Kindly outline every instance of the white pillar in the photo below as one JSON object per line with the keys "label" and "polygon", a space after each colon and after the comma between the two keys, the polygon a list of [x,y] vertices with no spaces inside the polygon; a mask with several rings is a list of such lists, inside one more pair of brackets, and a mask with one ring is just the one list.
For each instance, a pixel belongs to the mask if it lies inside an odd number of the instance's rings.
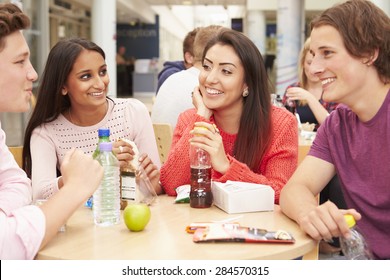
{"label": "white pillar", "polygon": [[246,22],[247,20],[247,35],[254,43],[256,45],[263,56],[265,55],[266,47],[266,18],[263,11],[257,10],[248,10],[247,15]]}
{"label": "white pillar", "polygon": [[108,95],[113,97],[117,97],[116,80],[117,75],[116,70],[116,1],[98,0],[93,0],[92,9],[91,27],[92,37],[92,41],[101,47],[104,51],[106,55],[106,63],[107,63],[110,80]]}
{"label": "white pillar", "polygon": [[390,17],[390,1],[388,0],[371,0],[371,2],[372,2],[380,8]]}
{"label": "white pillar", "polygon": [[304,0],[278,0],[277,17],[277,44],[276,69],[277,73],[276,82],[276,93],[282,96],[284,93],[287,86],[298,80],[298,62],[300,50],[304,39],[304,23],[305,19],[304,8]]}

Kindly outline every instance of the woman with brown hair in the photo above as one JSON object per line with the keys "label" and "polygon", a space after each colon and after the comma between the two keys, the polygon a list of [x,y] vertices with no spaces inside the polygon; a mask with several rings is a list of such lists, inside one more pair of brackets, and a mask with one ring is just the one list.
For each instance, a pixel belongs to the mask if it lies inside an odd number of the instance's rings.
{"label": "woman with brown hair", "polygon": [[[166,162],[161,169],[161,182],[164,189],[169,195],[175,195],[175,188],[190,182],[189,144],[202,148],[210,154],[212,169],[212,177],[214,181],[224,182],[230,180],[257,183],[271,186],[275,191],[275,202],[278,203],[280,191],[297,166],[298,136],[298,131],[295,117],[283,109],[271,105],[269,86],[269,82],[262,57],[257,48],[250,39],[241,33],[227,28],[222,28],[215,37],[209,41],[204,51],[202,60],[203,68],[199,76],[199,87],[193,91],[193,102],[196,108],[187,110],[179,116],[178,123],[175,130],[170,153]],[[191,137],[194,133],[204,137]],[[201,126],[208,129],[192,128]]]}
{"label": "woman with brown hair", "polygon": [[105,52],[92,41],[80,38],[70,38],[58,42],[51,50],[49,54],[38,91],[37,102],[26,129],[23,153],[23,167],[27,174],[31,178],[33,187],[33,199],[47,199],[62,188],[63,184],[62,176],[57,172],[65,153],[73,148],[81,149],[84,153],[92,155],[98,142],[98,128],[110,128],[110,139],[113,143],[113,150],[117,157],[121,167],[127,166],[136,154],[128,140],[133,141],[140,152],[139,159],[139,165],[144,169],[156,192],[161,194],[161,188],[159,182],[159,171],[160,161],[149,112],[143,103],[136,99],[112,98],[108,97],[110,80],[105,59]]}

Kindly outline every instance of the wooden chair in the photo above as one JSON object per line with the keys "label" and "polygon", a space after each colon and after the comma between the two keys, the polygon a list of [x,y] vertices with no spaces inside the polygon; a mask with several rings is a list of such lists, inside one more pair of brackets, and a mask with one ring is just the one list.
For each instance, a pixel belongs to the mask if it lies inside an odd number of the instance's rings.
{"label": "wooden chair", "polygon": [[21,167],[22,169],[22,156],[23,146],[16,146],[12,147],[8,147],[10,151],[13,155],[16,161],[20,168]]}
{"label": "wooden chair", "polygon": [[298,164],[300,164],[305,157],[309,151],[311,147],[312,143],[313,142],[309,140],[305,140],[302,136],[299,136],[298,156]]}
{"label": "wooden chair", "polygon": [[164,164],[166,160],[171,146],[173,134],[172,128],[170,124],[166,123],[154,123],[153,126],[158,149],[160,158],[161,164]]}

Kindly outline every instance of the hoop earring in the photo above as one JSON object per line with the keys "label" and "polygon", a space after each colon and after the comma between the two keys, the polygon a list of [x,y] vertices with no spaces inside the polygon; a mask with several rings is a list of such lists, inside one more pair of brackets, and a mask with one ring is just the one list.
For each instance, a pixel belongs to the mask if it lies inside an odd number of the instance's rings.
{"label": "hoop earring", "polygon": [[243,92],[242,96],[245,97],[247,97],[249,94],[248,88],[247,90],[246,88]]}

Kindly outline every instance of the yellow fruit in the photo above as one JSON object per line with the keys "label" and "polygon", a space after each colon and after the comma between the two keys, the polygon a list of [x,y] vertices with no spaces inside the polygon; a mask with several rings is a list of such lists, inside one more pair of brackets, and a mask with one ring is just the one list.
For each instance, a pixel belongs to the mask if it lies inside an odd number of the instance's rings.
{"label": "yellow fruit", "polygon": [[[193,128],[195,129],[204,130],[208,130],[208,128],[200,126],[196,126],[196,127]],[[194,134],[194,136],[205,136],[202,134]]]}

